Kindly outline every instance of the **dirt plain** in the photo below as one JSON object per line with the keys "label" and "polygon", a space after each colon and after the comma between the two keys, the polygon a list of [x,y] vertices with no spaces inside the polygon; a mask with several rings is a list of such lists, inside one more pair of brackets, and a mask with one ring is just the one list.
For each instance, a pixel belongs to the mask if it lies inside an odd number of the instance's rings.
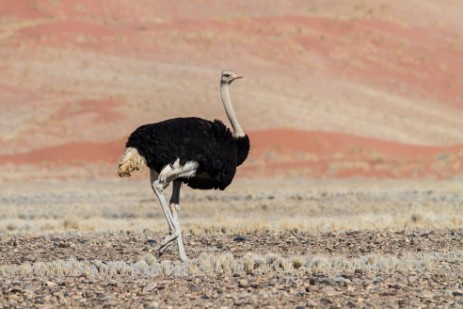
{"label": "dirt plain", "polygon": [[122,307],[157,308],[198,307],[203,308],[262,307],[267,308],[344,307],[388,308],[411,307],[463,307],[463,217],[461,213],[463,198],[460,181],[437,181],[287,180],[251,180],[240,178],[227,192],[200,192],[183,189],[181,219],[189,262],[179,263],[175,246],[161,257],[157,256],[159,242],[167,232],[167,225],[146,181],[120,181],[58,182],[4,185],[1,193],[0,246],[1,303],[3,307]]}

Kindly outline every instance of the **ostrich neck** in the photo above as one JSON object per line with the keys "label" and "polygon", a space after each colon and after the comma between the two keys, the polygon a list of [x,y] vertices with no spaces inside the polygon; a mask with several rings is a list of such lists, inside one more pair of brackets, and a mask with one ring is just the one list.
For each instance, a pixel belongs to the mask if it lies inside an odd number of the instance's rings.
{"label": "ostrich neck", "polygon": [[222,83],[221,86],[221,94],[224,107],[232,127],[234,137],[241,137],[245,136],[245,134],[238,122],[231,102],[229,91],[229,84],[227,83]]}

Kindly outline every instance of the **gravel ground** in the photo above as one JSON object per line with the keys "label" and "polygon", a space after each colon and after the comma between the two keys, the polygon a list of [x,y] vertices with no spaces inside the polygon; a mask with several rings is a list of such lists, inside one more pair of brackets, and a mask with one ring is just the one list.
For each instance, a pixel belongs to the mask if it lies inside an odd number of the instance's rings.
{"label": "gravel ground", "polygon": [[[458,307],[463,306],[463,241],[463,231],[427,231],[380,233],[373,234],[368,232],[314,234],[296,233],[265,234],[248,236],[220,234],[187,236],[187,247],[193,264],[203,257],[199,251],[214,253],[232,252],[234,258],[239,259],[250,252],[278,254],[282,256],[305,255],[315,254],[326,258],[343,256],[349,258],[376,255],[385,257],[386,264],[388,255],[406,259],[408,255],[420,253],[428,267],[420,268],[389,268],[378,265],[369,271],[358,269],[336,272],[331,265],[317,271],[299,268],[295,263],[291,269],[258,273],[258,266],[254,265],[250,271],[230,271],[225,273],[201,271],[193,275],[175,274],[152,275],[148,272],[141,274],[129,274],[123,273],[87,275],[83,274],[66,275],[28,274],[2,274],[0,300],[4,307],[32,307],[42,305],[96,307],[141,307],[145,308],[184,307],[283,307],[412,307],[427,306]],[[71,233],[44,237],[18,237],[2,238],[2,265],[48,262],[72,258],[78,261],[98,260],[108,264],[112,261],[123,261],[133,263],[148,254],[155,254],[157,247],[156,240],[163,235],[124,233],[75,235]],[[176,260],[176,250],[171,250],[158,260],[171,261]],[[454,258],[449,258],[452,253],[460,253]]]}
{"label": "gravel ground", "polygon": [[406,276],[399,274],[387,275],[356,274],[351,276],[321,277],[309,275],[282,275],[259,277],[251,275],[237,276],[222,275],[204,276],[197,276],[186,278],[150,278],[136,277],[96,278],[74,277],[41,279],[29,278],[4,279],[1,288],[2,293],[1,300],[4,307],[62,306],[103,307],[107,308],[118,307],[132,308],[185,307],[259,307],[270,308],[338,307],[342,308],[355,307],[389,308],[402,307],[462,307],[462,292],[445,286],[453,286],[458,279],[458,275],[444,276],[437,274],[424,274]]}
{"label": "gravel ground", "polygon": [[[350,258],[357,257],[367,254],[375,254],[401,256],[409,252],[425,252],[446,253],[463,249],[463,229],[458,230],[381,232],[361,231],[315,234],[299,232],[260,233],[251,235],[243,235],[219,233],[193,235],[189,234],[184,235],[185,245],[191,258],[199,257],[202,252],[212,254],[230,252],[236,257],[242,256],[249,252],[264,254],[269,252],[285,256],[314,254],[342,255]],[[91,259],[112,260],[132,260],[147,254],[157,254],[158,242],[166,235],[153,233],[149,231],[142,233],[128,231],[117,233],[87,233],[83,234],[72,232],[33,237],[27,236],[5,236],[1,238],[0,245],[2,252],[0,259],[0,264],[21,264],[26,262],[47,261],[59,259],[67,259],[71,257],[87,260]],[[162,258],[175,260],[177,252],[173,246]]]}
{"label": "gravel ground", "polygon": [[[224,194],[186,192],[183,200],[184,236],[189,262],[180,263],[175,246],[159,258],[156,254],[160,241],[168,230],[159,209],[153,208],[150,193],[139,193],[139,183],[126,188],[115,183],[116,193],[110,194],[113,184],[31,185],[3,187],[0,198],[0,308],[37,307],[128,307],[133,308],[222,307],[277,308],[334,307],[394,308],[405,307],[463,307],[463,232],[459,211],[463,199],[455,184],[410,183],[404,190],[404,184],[370,183],[340,186],[336,183],[304,190],[306,183],[278,184],[279,191],[270,190],[278,185],[270,183],[257,183],[247,192],[252,180],[241,187],[235,188]],[[303,221],[325,220],[325,225],[291,224]],[[395,219],[378,222],[377,227],[364,222],[382,217]],[[208,214],[215,224],[194,220]],[[94,219],[99,227],[87,228],[86,221]],[[282,219],[277,225],[265,221]]]}

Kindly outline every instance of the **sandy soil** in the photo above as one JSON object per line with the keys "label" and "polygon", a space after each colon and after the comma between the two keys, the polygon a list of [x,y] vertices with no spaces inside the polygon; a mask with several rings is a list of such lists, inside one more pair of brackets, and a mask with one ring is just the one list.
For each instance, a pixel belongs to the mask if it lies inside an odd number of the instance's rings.
{"label": "sandy soil", "polygon": [[201,192],[183,189],[181,219],[189,262],[180,263],[175,246],[161,257],[156,256],[159,243],[167,232],[165,220],[145,181],[93,182],[66,182],[4,185],[1,192],[0,247],[1,302],[7,306],[93,306],[162,308],[171,307],[314,307],[318,306],[391,308],[428,306],[457,307],[463,305],[463,243],[461,206],[463,202],[460,182],[410,181],[315,181],[287,180],[239,180],[227,192]]}

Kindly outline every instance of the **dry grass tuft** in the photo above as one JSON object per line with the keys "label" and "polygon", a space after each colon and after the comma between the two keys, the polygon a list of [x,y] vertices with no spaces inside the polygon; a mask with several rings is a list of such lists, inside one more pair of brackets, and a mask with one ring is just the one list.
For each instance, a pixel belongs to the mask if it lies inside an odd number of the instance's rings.
{"label": "dry grass tuft", "polygon": [[63,220],[63,226],[64,230],[79,230],[80,226],[78,220],[75,220],[77,219],[70,217],[68,217]]}

